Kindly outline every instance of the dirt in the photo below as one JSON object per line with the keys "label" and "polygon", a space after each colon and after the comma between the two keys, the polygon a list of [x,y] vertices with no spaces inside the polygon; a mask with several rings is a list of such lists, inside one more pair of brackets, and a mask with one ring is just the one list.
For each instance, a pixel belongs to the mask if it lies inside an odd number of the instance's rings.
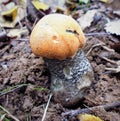
{"label": "dirt", "polygon": [[[51,94],[50,89],[50,74],[42,58],[43,57],[37,57],[32,53],[29,42],[29,39],[23,39],[25,40],[17,39],[12,39],[10,40],[6,40],[6,42],[0,42],[0,82],[0,105],[9,111],[12,115],[16,117],[21,121],[41,121],[47,103],[50,95]],[[87,40],[87,43],[84,49],[85,55],[86,53],[88,58],[93,68],[95,79],[87,93],[84,98],[80,103],[78,108],[82,109],[82,108],[98,106],[99,105],[120,101],[120,72],[118,73],[112,71],[106,70],[106,67],[115,68],[118,66],[102,58],[105,57],[116,62],[120,59],[120,55],[119,51],[111,51],[113,45],[119,42],[120,38],[119,36],[109,35],[104,35],[86,36]],[[76,117],[65,117],[61,115],[63,113],[67,111],[72,110],[64,107],[60,104],[55,103],[52,96],[46,115],[45,121],[77,121]],[[91,113],[98,116],[105,121],[120,121],[120,108],[114,108],[107,111],[102,108],[97,108]],[[91,26],[84,30],[85,33],[93,32],[97,32],[104,31],[103,27],[106,21],[103,16],[100,21],[93,22]],[[93,46],[101,42],[105,44],[94,47]],[[0,110],[0,114],[6,114],[1,108]],[[14,119],[8,115],[7,116],[11,121]],[[15,85],[19,85],[15,88],[11,89],[11,87],[17,86]],[[6,89],[10,89],[5,92],[2,91]],[[88,54],[91,47],[92,49]],[[103,4],[100,5],[105,7]]]}

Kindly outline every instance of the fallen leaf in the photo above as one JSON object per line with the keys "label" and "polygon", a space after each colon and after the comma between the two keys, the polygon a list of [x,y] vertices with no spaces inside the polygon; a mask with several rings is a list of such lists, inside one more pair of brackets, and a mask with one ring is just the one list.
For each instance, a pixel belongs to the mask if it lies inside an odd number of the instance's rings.
{"label": "fallen leaf", "polygon": [[13,28],[15,26],[16,22],[12,22],[6,21],[3,19],[1,20],[0,21],[0,26],[2,27]]}
{"label": "fallen leaf", "polygon": [[113,15],[114,14],[120,17],[120,10],[115,10],[117,11],[113,11]]}
{"label": "fallen leaf", "polygon": [[22,20],[25,16],[26,12],[25,13],[26,10],[19,6],[20,7],[16,6],[10,10],[6,11],[1,13],[0,18],[0,25],[1,27],[14,28],[16,24],[17,23]]}
{"label": "fallen leaf", "polygon": [[40,9],[45,11],[45,10],[49,9],[49,5],[42,3],[38,1],[32,1],[32,3],[38,11]]}
{"label": "fallen leaf", "polygon": [[88,12],[76,20],[79,22],[79,23],[83,31],[86,27],[89,27],[94,19],[94,17],[97,12],[97,10],[89,10]]}
{"label": "fallen leaf", "polygon": [[64,6],[66,1],[67,0],[39,0],[42,2],[51,6],[52,7],[56,7],[57,6],[62,7],[66,7]]}
{"label": "fallen leaf", "polygon": [[27,0],[20,0],[20,4],[21,4],[23,8],[26,8]]}
{"label": "fallen leaf", "polygon": [[[40,7],[38,4],[37,8],[34,6],[32,2],[34,1],[28,0],[27,1],[27,15],[28,21],[29,19],[32,23],[33,22],[37,21],[47,14],[51,13],[50,12],[50,9],[48,9],[44,11],[45,10],[39,9],[41,10],[36,9]],[[43,8],[45,9],[45,7]]]}
{"label": "fallen leaf", "polygon": [[50,6],[51,10],[58,13],[62,13],[66,12],[66,7],[65,3],[70,0],[40,0],[41,2]]}
{"label": "fallen leaf", "polygon": [[19,6],[18,11],[16,19],[16,22],[21,21],[26,15],[26,9],[25,9],[21,7],[20,8]]}
{"label": "fallen leaf", "polygon": [[16,22],[17,14],[18,10],[18,6],[17,5],[16,7],[14,2],[10,2],[10,3],[6,5],[4,9],[6,11],[2,11],[0,15],[0,26],[3,27],[13,28],[15,26]]}
{"label": "fallen leaf", "polygon": [[[17,15],[17,13],[18,7],[16,5],[15,7],[9,10],[5,11],[2,12],[1,15],[8,20],[7,18],[11,18],[12,20],[13,21],[14,21]],[[11,21],[11,20],[10,19],[10,21]]]}
{"label": "fallen leaf", "polygon": [[100,0],[101,2],[108,3],[109,0]]}
{"label": "fallen leaf", "polygon": [[19,38],[23,35],[28,35],[28,31],[27,28],[24,28],[20,29],[11,29],[7,35],[7,36],[11,38],[15,38],[15,37]]}
{"label": "fallen leaf", "polygon": [[113,34],[120,35],[120,20],[113,20],[115,21],[108,22],[105,26],[106,33],[107,32]]}
{"label": "fallen leaf", "polygon": [[4,6],[3,11],[7,11],[10,10],[15,7],[15,3],[13,2],[11,2],[5,5]]}
{"label": "fallen leaf", "polygon": [[112,3],[114,1],[112,0],[100,0],[101,2],[108,3]]}
{"label": "fallen leaf", "polygon": [[76,117],[80,120],[78,121],[103,121],[103,120],[96,116],[88,114],[80,114]]}

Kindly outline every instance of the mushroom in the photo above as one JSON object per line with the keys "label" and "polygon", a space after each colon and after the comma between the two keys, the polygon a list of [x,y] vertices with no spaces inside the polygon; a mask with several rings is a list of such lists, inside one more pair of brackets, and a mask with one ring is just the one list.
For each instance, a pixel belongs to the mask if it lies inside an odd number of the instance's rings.
{"label": "mushroom", "polygon": [[91,85],[93,78],[94,80],[93,71],[90,63],[88,60],[82,50],[86,42],[85,37],[78,23],[71,17],[66,15],[60,14],[49,14],[40,19],[33,29],[30,38],[30,42],[31,48],[34,54],[38,56],[42,56],[51,74],[51,91],[53,92],[54,96],[54,100],[59,103],[66,107],[71,107],[79,103],[80,100],[84,97],[86,90]]}

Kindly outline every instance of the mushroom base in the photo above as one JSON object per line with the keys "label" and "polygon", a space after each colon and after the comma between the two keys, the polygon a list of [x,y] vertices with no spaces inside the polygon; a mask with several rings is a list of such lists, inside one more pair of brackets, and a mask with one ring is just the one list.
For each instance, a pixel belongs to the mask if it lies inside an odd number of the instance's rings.
{"label": "mushroom base", "polygon": [[59,103],[66,107],[69,107],[77,105],[84,96],[86,92],[86,88],[87,90],[90,86],[94,78],[94,76],[92,68],[89,61],[88,60],[84,54],[82,50],[79,50],[73,58],[71,58],[64,60],[60,61],[62,60],[48,59],[44,58],[45,61],[49,70],[50,70],[51,76],[51,91],[53,92],[54,96],[54,100]]}

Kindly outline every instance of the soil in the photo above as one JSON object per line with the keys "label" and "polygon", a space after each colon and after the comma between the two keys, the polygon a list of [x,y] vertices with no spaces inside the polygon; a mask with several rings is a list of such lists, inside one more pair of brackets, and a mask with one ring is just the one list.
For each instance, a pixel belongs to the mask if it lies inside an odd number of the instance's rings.
{"label": "soil", "polygon": [[[41,121],[47,103],[50,95],[50,74],[42,58],[43,57],[37,57],[32,53],[29,42],[29,39],[9,39],[4,42],[0,42],[0,100],[0,105],[2,106],[21,121]],[[106,67],[117,68],[117,65],[105,60],[103,57],[109,58],[111,60],[115,61],[115,63],[120,59],[120,55],[119,51],[111,51],[115,48],[112,49],[113,45],[119,42],[120,38],[119,36],[111,35],[104,35],[86,36],[87,40],[87,43],[84,49],[85,55],[86,53],[88,58],[93,68],[95,79],[87,93],[82,101],[80,101],[79,106],[80,109],[88,107],[92,107],[113,102],[117,102],[120,101],[120,72],[116,73],[112,71],[106,70]],[[61,115],[63,113],[67,111],[72,110],[64,107],[60,104],[54,102],[53,97],[52,97],[46,114],[45,121],[77,121],[76,117],[65,117]],[[97,108],[91,113],[99,117],[105,121],[120,121],[120,108],[114,108],[108,111],[107,111],[102,108]],[[92,23],[91,26],[84,30],[85,33],[93,32],[98,32],[103,31],[104,33],[103,27],[105,23],[103,16],[100,20]],[[94,47],[93,46],[101,42],[105,44]],[[1,108],[0,114],[6,114]],[[6,116],[12,121],[13,119],[8,115]],[[8,88],[8,91],[4,92],[2,91]],[[104,4],[99,4],[103,7],[105,7]],[[87,53],[91,48],[93,49],[88,53]],[[10,88],[16,86],[16,88]]]}

